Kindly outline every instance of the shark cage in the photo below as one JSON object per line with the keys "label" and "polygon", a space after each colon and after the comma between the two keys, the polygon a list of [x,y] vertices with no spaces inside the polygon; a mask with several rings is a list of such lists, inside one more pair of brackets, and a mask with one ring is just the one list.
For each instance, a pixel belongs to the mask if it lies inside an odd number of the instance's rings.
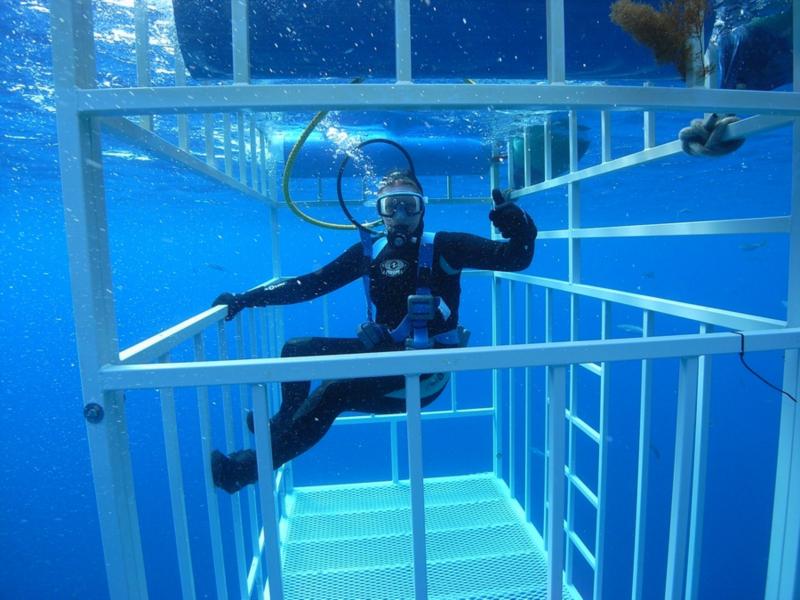
{"label": "shark cage", "polygon": [[[310,83],[300,69],[268,83],[270,37],[253,24],[276,6],[258,1],[173,2],[176,49],[171,85],[153,85],[150,10],[145,0],[133,1],[136,74],[129,86],[98,86],[96,8],[90,0],[52,0],[51,11],[62,185],[85,414],[110,597],[137,598],[168,594],[154,586],[145,542],[149,517],[138,503],[131,446],[137,442],[125,415],[134,400],[154,406],[154,426],[163,432],[164,455],[152,459],[170,501],[165,513],[174,531],[163,551],[173,553],[181,597],[358,598],[557,598],[648,597],[662,588],[667,598],[699,598],[704,518],[715,508],[707,499],[713,363],[773,351],[781,363],[779,431],[774,460],[763,466],[775,482],[763,597],[788,599],[800,596],[800,408],[788,395],[800,395],[800,62],[797,57],[799,5],[794,0],[794,87],[787,91],[716,89],[709,79],[686,87],[568,82],[564,0],[547,0],[538,7],[547,80],[463,81],[474,72],[461,65],[427,75],[422,47],[430,2],[378,1],[370,26],[383,28],[370,55],[352,53],[353,68]],[[466,272],[466,283],[491,306],[491,317],[466,348],[355,355],[279,358],[287,328],[286,307],[249,309],[227,324],[225,306],[215,306],[127,348],[120,349],[107,217],[104,141],[112,136],[263,204],[269,215],[273,283],[282,279],[280,220],[288,217],[279,190],[289,145],[273,121],[296,111],[449,111],[490,109],[536,112],[537,117],[478,147],[479,167],[423,173],[438,191],[430,207],[488,205],[490,188],[513,187],[512,198],[543,218],[537,253],[555,255],[558,274]],[[656,141],[656,117],[689,119],[704,111],[752,115],[729,125],[724,140],[791,132],[791,184],[788,214],[729,214],[708,206],[700,218],[659,219],[635,208],[595,227],[582,225],[592,199],[608,200],[609,187],[683,156],[680,140]],[[637,252],[639,240],[679,239],[688,244],[765,233],[786,241],[786,320],[618,289],[584,276],[599,243],[613,249],[616,262]],[[386,471],[365,480],[301,484],[302,470],[293,461],[272,472],[269,417],[280,405],[280,383],[339,378],[344,370],[349,377],[404,376],[406,414],[340,416],[333,428],[355,438],[361,427],[381,432]],[[228,452],[251,446],[259,455],[259,483],[230,496],[214,488],[209,456],[215,444]],[[480,450],[469,473],[422,460],[434,426],[466,455],[471,444]],[[627,502],[616,493],[615,426],[619,405],[627,406],[637,428],[627,454]],[[420,373],[451,373],[450,391],[431,408],[421,409]],[[636,120],[637,139],[620,145],[611,128],[616,119]],[[710,250],[673,257],[680,269],[721,260]],[[305,203],[324,205],[325,174],[305,173],[307,188],[321,192]],[[669,421],[670,451],[661,453],[651,434],[662,419]],[[332,308],[322,300],[304,318],[319,319],[330,332]],[[460,176],[483,184],[481,198],[457,193]],[[675,182],[650,187],[650,205],[666,202]],[[653,488],[653,453],[669,477],[668,487]],[[584,124],[599,124],[599,135],[587,149]],[[435,133],[411,153],[437,152]],[[255,437],[241,425],[247,409],[254,410]],[[663,545],[650,529],[658,505]],[[377,75],[374,81],[349,82],[359,70]],[[195,13],[206,20],[195,30],[185,24]],[[454,53],[440,41],[432,52]],[[185,428],[189,408],[197,422]]]}

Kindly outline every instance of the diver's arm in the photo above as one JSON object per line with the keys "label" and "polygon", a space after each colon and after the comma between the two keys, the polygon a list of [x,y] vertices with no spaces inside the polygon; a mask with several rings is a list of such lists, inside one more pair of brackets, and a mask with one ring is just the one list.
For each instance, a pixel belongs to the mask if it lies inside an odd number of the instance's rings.
{"label": "diver's arm", "polygon": [[331,262],[314,272],[293,278],[288,278],[278,282],[258,287],[240,294],[223,293],[212,304],[226,304],[230,308],[226,319],[231,320],[241,309],[248,307],[291,304],[311,300],[335,290],[353,281],[366,272],[368,265],[368,259],[364,254],[362,244],[355,244]]}
{"label": "diver's arm", "polygon": [[245,302],[246,307],[258,306],[292,304],[310,300],[334,291],[355,280],[364,273],[365,259],[361,244],[355,244],[331,262],[314,272],[268,285],[255,288],[240,295]]}
{"label": "diver's arm", "polygon": [[501,209],[507,214],[502,216],[499,228],[508,241],[495,241],[467,233],[440,233],[437,238],[441,237],[441,255],[451,268],[459,270],[466,268],[505,271],[521,271],[529,266],[533,258],[537,228],[532,218],[524,211],[516,205]]}

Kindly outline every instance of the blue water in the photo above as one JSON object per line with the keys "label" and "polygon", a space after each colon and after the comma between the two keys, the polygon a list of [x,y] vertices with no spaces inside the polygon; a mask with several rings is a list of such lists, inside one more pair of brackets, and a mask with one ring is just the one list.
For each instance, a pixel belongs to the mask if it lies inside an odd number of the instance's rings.
{"label": "blue water", "polygon": [[[4,0],[0,5],[3,56],[0,96],[0,274],[0,338],[6,342],[0,357],[0,544],[0,598],[104,598],[107,592],[80,392],[58,167],[51,78],[48,12],[45,3]],[[265,207],[109,138],[105,160],[111,252],[121,348],[203,310],[220,291],[246,289],[270,275],[269,216]],[[728,357],[714,360],[708,479],[700,598],[754,598],[764,592],[780,399]],[[790,137],[786,128],[750,139],[737,154],[710,162],[680,156],[582,184],[583,226],[784,215],[789,212]],[[777,318],[785,318],[787,241],[783,235],[758,235],[720,238],[587,241],[583,245],[583,282]],[[179,592],[166,489],[159,412],[154,393],[139,392],[128,397],[128,417],[151,596],[174,598]],[[621,598],[629,592],[638,426],[638,365],[623,364],[614,372],[610,425],[611,481],[607,565],[606,598]],[[665,361],[655,372],[646,598],[663,596],[674,441],[676,362]],[[383,431],[336,430],[298,463],[299,483],[352,481],[389,476]],[[426,475],[490,469],[488,423],[426,424]],[[283,272],[300,273],[319,267],[353,242],[352,234],[317,230],[281,213]],[[100,79],[111,85],[123,84],[133,71],[128,43],[114,28],[129,30],[131,10],[124,2],[106,3],[98,10]],[[198,549],[194,558],[200,589],[211,590],[200,479],[186,479],[190,524]],[[477,344],[489,343],[488,290],[478,281],[466,281],[461,313]],[[430,208],[426,227],[488,233],[485,206]],[[431,134],[464,126],[485,134],[526,116],[478,112],[438,120],[438,115],[421,116]],[[331,334],[349,336],[362,317],[361,290],[353,286],[331,297]],[[566,215],[563,189],[525,201],[541,230],[564,228]],[[562,278],[567,274],[565,242],[540,241],[529,273]],[[179,397],[182,449],[188,474],[200,460],[195,407]],[[633,113],[613,115],[614,156],[641,147],[641,117]],[[461,405],[477,404],[490,394],[485,372],[459,386]],[[657,141],[670,141],[693,114],[663,114],[657,120]],[[592,142],[581,164],[593,164],[599,157],[599,114],[581,113]],[[750,364],[772,381],[780,381],[780,355],[751,355]],[[626,338],[640,316],[621,308],[613,315],[613,335]],[[286,311],[288,336],[311,333],[299,307]],[[687,323],[665,318],[656,321],[658,334],[689,332]],[[565,339],[566,300],[556,302],[556,336]],[[486,183],[466,178],[460,191],[466,195],[486,194]],[[647,70],[663,85],[678,85],[668,68]],[[169,7],[160,3],[153,15],[158,32],[164,30]],[[628,58],[634,70],[648,57],[631,43]],[[535,339],[542,338],[541,297],[536,296]],[[582,315],[598,315],[599,303],[585,302]],[[359,120],[343,115],[339,119],[358,134]],[[593,55],[577,39],[575,57]],[[311,115],[295,115],[291,126],[301,127]],[[589,482],[597,477],[591,467],[580,466]],[[156,65],[166,64],[165,51],[154,55]],[[580,337],[595,338],[599,331],[586,329]],[[597,28],[609,27],[598,11]],[[593,382],[580,381],[588,397]],[[431,178],[429,193],[435,196],[437,183]]]}

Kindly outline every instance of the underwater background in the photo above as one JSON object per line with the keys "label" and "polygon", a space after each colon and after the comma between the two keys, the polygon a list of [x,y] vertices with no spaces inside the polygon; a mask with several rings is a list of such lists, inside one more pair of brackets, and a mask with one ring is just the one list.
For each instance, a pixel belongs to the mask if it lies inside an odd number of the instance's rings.
{"label": "underwater background", "polygon": [[[45,2],[1,0],[2,62],[0,66],[0,302],[0,483],[0,598],[105,598],[107,591],[80,390],[58,169],[49,36],[49,10]],[[205,309],[219,292],[248,289],[271,276],[269,208],[107,135],[103,138],[109,232],[121,349]],[[735,356],[714,359],[707,488],[700,598],[753,598],[763,596],[773,495],[780,398],[742,368]],[[713,160],[676,156],[581,184],[583,227],[787,215],[789,210],[791,141],[788,127],[751,137],[734,155]],[[787,237],[767,235],[587,240],[582,243],[584,283],[781,319],[786,319]],[[157,395],[140,391],[128,396],[128,416],[150,595],[159,599],[180,595]],[[638,434],[638,365],[620,365],[612,391],[607,559],[606,598],[630,595]],[[656,66],[649,54],[609,22],[606,3],[567,1],[567,80],[682,86],[671,66]],[[467,111],[445,115],[408,113],[331,114],[328,126],[353,136],[388,135],[400,142],[445,136],[455,157],[462,143],[486,149],[485,142],[542,117],[518,111]],[[661,361],[655,371],[645,598],[663,597],[674,440],[677,361]],[[385,430],[370,426],[357,434],[337,428],[296,464],[296,483],[332,483],[389,478]],[[425,475],[490,470],[491,428],[487,419],[425,424]],[[134,84],[132,0],[97,2],[98,72],[101,86]],[[188,502],[198,589],[213,594],[202,489],[195,406],[178,400],[181,434]],[[354,234],[318,230],[280,211],[283,274],[303,274],[326,263],[354,242]],[[470,164],[436,163],[434,154],[416,159],[429,195],[443,195],[445,186],[435,173],[463,170],[455,195],[488,197],[488,180]],[[429,206],[426,228],[489,234],[488,204]],[[461,321],[474,331],[473,345],[489,344],[490,306],[486,280],[465,278]],[[154,83],[166,84],[172,44],[169,34],[170,2],[151,2]],[[351,336],[363,316],[363,295],[358,282],[331,296],[331,335]],[[564,188],[522,200],[542,231],[563,228],[567,220]],[[641,114],[632,112],[612,115],[614,157],[642,148]],[[566,278],[566,242],[541,240],[528,274]],[[304,306],[286,308],[286,337],[319,333],[319,303],[312,303],[309,317]],[[588,145],[581,166],[600,162],[599,112],[584,111],[579,118]],[[695,114],[658,113],[657,143],[671,141]],[[486,372],[459,386],[460,405],[489,402]],[[748,356],[749,363],[772,382],[780,382],[782,357],[776,352]],[[614,337],[639,336],[640,316],[620,309],[612,325]],[[280,115],[272,126],[298,134],[312,114]],[[656,334],[693,332],[685,321],[658,319]],[[583,338],[598,338],[599,328],[587,330],[600,308],[588,303]],[[566,339],[565,301],[556,308],[558,339]],[[298,196],[313,197],[315,182],[295,181]],[[503,32],[502,17],[475,26]],[[542,311],[534,317],[534,339],[542,339]],[[336,208],[322,208],[316,215],[340,220]],[[418,53],[433,52],[439,40],[431,39]],[[743,7],[762,8],[765,3],[741,3]],[[175,131],[164,117],[162,130]],[[541,14],[544,3],[531,3]],[[330,154],[331,170],[339,160]]]}

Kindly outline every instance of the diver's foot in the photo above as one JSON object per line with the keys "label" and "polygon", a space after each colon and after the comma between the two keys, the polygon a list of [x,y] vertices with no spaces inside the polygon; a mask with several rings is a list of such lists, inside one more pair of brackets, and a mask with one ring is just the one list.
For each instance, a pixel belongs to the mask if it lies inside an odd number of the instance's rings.
{"label": "diver's foot", "polygon": [[227,456],[218,450],[214,450],[211,455],[211,463],[214,485],[232,494],[241,490],[245,486],[255,482],[258,478],[256,456],[254,450],[243,450],[234,452]]}
{"label": "diver's foot", "polygon": [[254,418],[253,411],[249,410],[248,410],[246,414],[246,422],[248,430],[253,434],[255,433],[254,422]]}

